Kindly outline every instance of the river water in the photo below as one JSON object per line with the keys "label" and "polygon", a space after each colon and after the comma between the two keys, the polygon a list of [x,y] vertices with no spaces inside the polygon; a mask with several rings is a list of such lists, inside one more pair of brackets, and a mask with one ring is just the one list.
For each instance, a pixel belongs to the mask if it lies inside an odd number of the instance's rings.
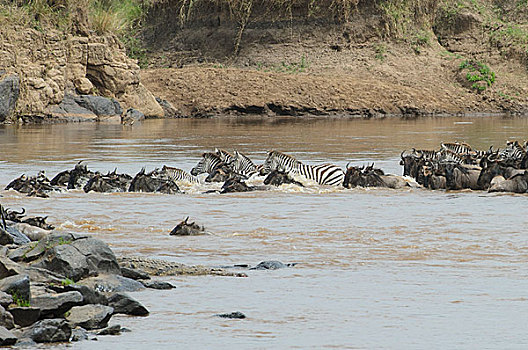
{"label": "river water", "polygon": [[[49,215],[48,221],[58,226],[57,230],[85,233],[108,242],[116,253],[161,258],[184,263],[209,265],[252,264],[268,259],[299,263],[293,268],[271,271],[246,271],[248,278],[220,277],[164,277],[179,288],[169,291],[148,290],[132,294],[152,311],[148,318],[115,316],[112,321],[133,330],[119,337],[99,337],[98,342],[82,342],[71,346],[77,349],[159,349],[163,348],[244,349],[414,349],[435,348],[524,349],[528,347],[528,272],[527,197],[523,195],[492,195],[484,192],[368,189],[297,189],[289,187],[272,191],[237,194],[201,194],[201,189],[189,188],[187,194],[170,195],[135,193],[96,194],[77,191],[54,194],[49,199],[29,198],[12,191],[0,190],[0,203],[12,208],[25,207],[30,215]],[[441,141],[464,141],[479,149],[503,146],[507,139],[524,140],[528,134],[527,119],[489,117],[485,118],[427,118],[415,120],[387,119],[383,120],[262,118],[233,118],[194,120],[149,120],[131,127],[111,124],[80,124],[25,126],[0,126],[0,188],[23,173],[33,175],[44,168],[50,178],[83,159],[91,170],[128,172],[133,175],[145,166],[148,171],[164,164],[190,170],[203,152],[219,148],[240,150],[260,164],[269,149],[281,150],[309,163],[331,162],[344,167],[348,162],[359,165],[374,162],[388,173],[400,174],[399,153],[408,148],[438,148]],[[212,235],[195,237],[169,237],[170,230],[187,215],[206,227]],[[244,320],[226,320],[212,315],[241,310],[248,318]]]}

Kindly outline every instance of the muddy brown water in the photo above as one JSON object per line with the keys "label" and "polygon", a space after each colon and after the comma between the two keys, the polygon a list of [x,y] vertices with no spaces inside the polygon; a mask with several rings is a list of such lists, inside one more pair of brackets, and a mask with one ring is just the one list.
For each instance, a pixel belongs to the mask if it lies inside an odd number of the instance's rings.
{"label": "muddy brown water", "polygon": [[[132,294],[152,311],[148,318],[113,317],[112,321],[133,330],[119,337],[99,337],[99,341],[74,344],[73,348],[127,349],[164,348],[270,348],[274,349],[341,348],[397,349],[450,348],[527,348],[528,337],[524,326],[528,320],[528,274],[527,197],[523,195],[496,195],[470,191],[452,192],[419,190],[339,189],[310,188],[301,190],[289,187],[273,191],[222,195],[200,193],[203,188],[189,188],[187,194],[175,195],[132,193],[99,194],[76,191],[54,194],[50,199],[30,198],[12,191],[0,190],[0,203],[12,208],[24,207],[32,215],[48,215],[59,230],[86,233],[108,242],[117,254],[156,257],[191,264],[215,265],[252,264],[268,259],[299,263],[296,267],[273,271],[247,271],[249,278],[203,277],[165,277],[179,288],[171,291],[148,290]],[[528,119],[490,118],[428,118],[416,120],[285,119],[233,118],[198,120],[150,120],[136,126],[82,124],[0,127],[0,185],[3,189],[10,181],[24,173],[32,175],[44,168],[50,177],[82,160],[93,170],[107,171],[115,169],[134,174],[144,167],[149,170],[164,164],[191,170],[202,153],[216,147],[241,150],[257,162],[263,162],[266,150],[277,148],[309,163],[332,162],[344,167],[348,161],[359,165],[374,162],[389,173],[401,174],[398,154],[407,147],[438,148],[441,141],[463,140],[480,149],[504,145],[506,139],[528,137]],[[212,235],[197,237],[171,237],[168,232],[187,215],[206,227]],[[239,310],[249,317],[244,320],[225,320],[212,315]]]}

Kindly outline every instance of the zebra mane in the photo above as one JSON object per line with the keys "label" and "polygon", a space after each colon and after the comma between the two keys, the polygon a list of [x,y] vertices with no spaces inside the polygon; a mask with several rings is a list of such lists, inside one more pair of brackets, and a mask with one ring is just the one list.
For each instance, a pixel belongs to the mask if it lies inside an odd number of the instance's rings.
{"label": "zebra mane", "polygon": [[273,150],[268,152],[268,157],[277,157],[287,159],[289,159],[295,162],[302,163],[294,157],[292,156],[279,151],[278,151]]}
{"label": "zebra mane", "polygon": [[233,158],[233,157],[229,152],[222,149],[215,148],[215,149],[214,153],[219,156],[221,160],[230,159],[228,158]]}
{"label": "zebra mane", "polygon": [[202,157],[206,159],[211,159],[211,158],[220,160],[221,162],[222,160],[222,158],[216,153],[210,152],[206,152],[202,154]]}

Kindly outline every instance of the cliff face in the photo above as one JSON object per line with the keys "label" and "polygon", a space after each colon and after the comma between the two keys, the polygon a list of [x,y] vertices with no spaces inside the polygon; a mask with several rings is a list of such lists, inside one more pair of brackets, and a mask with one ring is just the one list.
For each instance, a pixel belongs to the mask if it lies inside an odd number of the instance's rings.
{"label": "cliff face", "polygon": [[1,26],[0,31],[0,68],[10,76],[17,75],[20,82],[20,92],[15,109],[7,117],[7,121],[14,121],[15,116],[36,116],[50,118],[60,117],[67,120],[68,116],[58,112],[57,106],[64,100],[65,95],[92,94],[114,98],[119,101],[124,109],[131,107],[138,109],[147,116],[163,117],[163,111],[151,93],[140,83],[139,74],[140,70],[135,61],[127,57],[122,45],[114,36],[78,36],[68,35],[55,30],[38,31],[27,27],[15,27]]}

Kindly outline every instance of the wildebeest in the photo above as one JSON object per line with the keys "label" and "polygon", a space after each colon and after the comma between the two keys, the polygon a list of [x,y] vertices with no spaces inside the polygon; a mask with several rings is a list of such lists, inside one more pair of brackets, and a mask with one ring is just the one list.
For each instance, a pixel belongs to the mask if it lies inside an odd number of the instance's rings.
{"label": "wildebeest", "polygon": [[74,169],[70,171],[68,180],[67,189],[79,189],[84,187],[88,182],[95,174],[95,173],[87,169],[86,165],[80,162],[76,164]]}
{"label": "wildebeest", "polygon": [[444,175],[440,175],[436,173],[435,165],[430,161],[426,161],[422,167],[423,179],[423,187],[433,189],[433,190],[438,189],[446,189],[446,179]]}
{"label": "wildebeest", "polygon": [[226,181],[223,185],[220,193],[244,192],[254,191],[256,188],[252,186],[248,186],[245,182],[235,178],[231,178]]}
{"label": "wildebeest", "polygon": [[110,172],[105,175],[97,173],[91,178],[83,188],[83,190],[87,193],[91,191],[100,192],[126,192],[132,180],[131,176],[127,174],[117,174],[117,169],[110,173]]}
{"label": "wildebeest", "polygon": [[345,174],[345,178],[343,184],[344,188],[353,188],[358,186],[363,187],[384,187],[396,189],[408,186],[407,182],[401,177],[394,175],[385,175],[381,169],[374,168],[374,164],[364,167],[347,166],[347,170]]}
{"label": "wildebeest", "polygon": [[469,189],[476,190],[481,189],[478,184],[478,180],[480,173],[480,168],[473,168],[458,164],[454,163],[447,163],[445,167],[446,181],[446,189],[451,190]]}
{"label": "wildebeest", "polygon": [[170,235],[187,236],[197,235],[201,235],[205,234],[205,228],[202,226],[200,226],[194,222],[190,223],[188,223],[189,216],[184,219],[186,220],[181,221],[170,233]]}
{"label": "wildebeest", "polygon": [[48,193],[54,191],[59,191],[59,188],[51,185],[49,179],[45,175],[45,171],[40,171],[37,176],[31,176],[29,177],[24,174],[18,178],[12,181],[6,186],[5,190],[13,189],[21,193],[25,193],[29,196],[34,196],[46,198],[48,197]]}
{"label": "wildebeest", "polygon": [[129,192],[158,192],[168,194],[180,193],[180,189],[174,181],[167,179],[163,176],[156,170],[154,170],[146,175],[145,168],[143,168],[132,180],[128,189]]}
{"label": "wildebeest", "polygon": [[491,185],[488,191],[491,192],[507,192],[520,193],[524,193],[528,192],[528,171],[525,171],[521,174],[515,175],[508,179],[502,181],[498,181],[498,182]]}
{"label": "wildebeest", "polygon": [[267,185],[279,186],[283,184],[294,184],[298,186],[304,187],[304,185],[298,181],[297,181],[291,176],[287,173],[282,171],[277,170],[273,170],[268,174],[264,180],[264,184]]}
{"label": "wildebeest", "polygon": [[205,180],[205,182],[225,182],[229,180],[233,180],[240,181],[247,180],[247,177],[240,174],[236,173],[229,167],[225,164],[221,164],[211,171]]}
{"label": "wildebeest", "polygon": [[485,166],[482,169],[477,182],[480,189],[488,190],[492,181],[496,176],[501,176],[507,179],[515,175],[524,173],[524,170],[517,169],[510,167],[505,166],[498,161],[488,161],[480,163]]}

